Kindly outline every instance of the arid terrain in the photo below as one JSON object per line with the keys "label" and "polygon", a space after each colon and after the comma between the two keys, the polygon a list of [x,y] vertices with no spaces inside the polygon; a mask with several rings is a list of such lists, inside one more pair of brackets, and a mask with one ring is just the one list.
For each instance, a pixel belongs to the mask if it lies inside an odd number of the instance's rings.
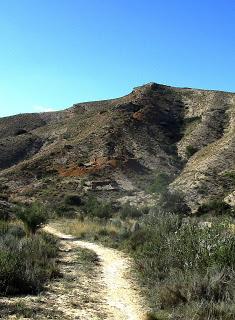
{"label": "arid terrain", "polygon": [[75,104],[64,111],[16,115],[0,119],[0,319],[68,319],[149,320],[234,320],[235,292],[234,288],[235,244],[235,93],[171,87],[154,83],[150,83],[133,90],[130,94],[116,99]]}
{"label": "arid terrain", "polygon": [[235,144],[234,130],[235,124],[235,94],[223,92],[170,87],[152,83],[134,89],[131,93],[121,98],[103,101],[75,104],[70,108],[63,111],[34,114],[23,114],[0,119],[0,170],[1,193],[11,201],[31,201],[38,199],[45,201],[52,200],[58,203],[64,194],[74,192],[86,197],[90,192],[100,198],[109,198],[118,203],[128,201],[135,204],[150,205],[153,201],[145,190],[153,181],[156,174],[165,172],[172,176],[171,188],[183,192],[188,204],[194,212],[200,204],[214,197],[225,198],[228,203],[234,204]]}

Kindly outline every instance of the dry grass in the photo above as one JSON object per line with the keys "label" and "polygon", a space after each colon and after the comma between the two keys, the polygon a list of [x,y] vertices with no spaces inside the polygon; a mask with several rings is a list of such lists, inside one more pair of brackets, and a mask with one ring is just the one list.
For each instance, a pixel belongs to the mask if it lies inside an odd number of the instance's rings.
{"label": "dry grass", "polygon": [[79,238],[83,238],[88,237],[100,235],[116,235],[120,231],[118,227],[112,225],[104,224],[100,222],[89,220],[82,221],[78,219],[63,219],[61,223],[58,226],[64,233],[73,235]]}

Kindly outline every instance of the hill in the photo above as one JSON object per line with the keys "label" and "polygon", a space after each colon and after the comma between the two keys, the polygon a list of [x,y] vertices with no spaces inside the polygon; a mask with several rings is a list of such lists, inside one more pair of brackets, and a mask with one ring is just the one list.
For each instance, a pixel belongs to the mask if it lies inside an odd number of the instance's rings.
{"label": "hill", "polygon": [[234,205],[235,199],[235,93],[201,90],[186,88],[176,88],[153,83],[136,88],[126,96],[116,99],[75,104],[70,108],[63,111],[34,114],[22,114],[0,119],[0,190],[3,201],[7,196],[12,201],[27,201],[37,199],[45,201],[59,203],[66,194],[76,194],[84,196],[93,193],[99,198],[123,201],[127,199],[144,204],[151,203],[152,198],[147,191],[159,173],[166,173],[172,177],[171,189],[182,191],[189,206],[194,210],[202,203],[214,198],[221,198]]}

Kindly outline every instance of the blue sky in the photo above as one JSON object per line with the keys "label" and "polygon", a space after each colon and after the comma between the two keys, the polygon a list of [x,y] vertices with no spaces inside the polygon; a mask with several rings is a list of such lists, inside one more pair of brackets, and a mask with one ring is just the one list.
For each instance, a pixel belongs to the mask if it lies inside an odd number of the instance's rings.
{"label": "blue sky", "polygon": [[131,91],[133,87],[152,81],[171,85],[235,91],[235,0],[229,0],[73,0],[0,0],[0,116],[26,112],[62,109],[78,102],[104,99],[123,95]]}

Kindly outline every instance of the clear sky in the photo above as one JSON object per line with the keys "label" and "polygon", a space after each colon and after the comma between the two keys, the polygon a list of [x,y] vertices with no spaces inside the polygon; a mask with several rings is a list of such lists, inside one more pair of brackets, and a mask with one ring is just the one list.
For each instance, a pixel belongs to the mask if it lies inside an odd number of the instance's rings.
{"label": "clear sky", "polygon": [[64,108],[78,102],[104,99],[123,95],[131,91],[133,87],[149,82],[156,82],[171,85],[235,91],[235,0],[39,0],[0,0],[0,116],[11,114]]}

